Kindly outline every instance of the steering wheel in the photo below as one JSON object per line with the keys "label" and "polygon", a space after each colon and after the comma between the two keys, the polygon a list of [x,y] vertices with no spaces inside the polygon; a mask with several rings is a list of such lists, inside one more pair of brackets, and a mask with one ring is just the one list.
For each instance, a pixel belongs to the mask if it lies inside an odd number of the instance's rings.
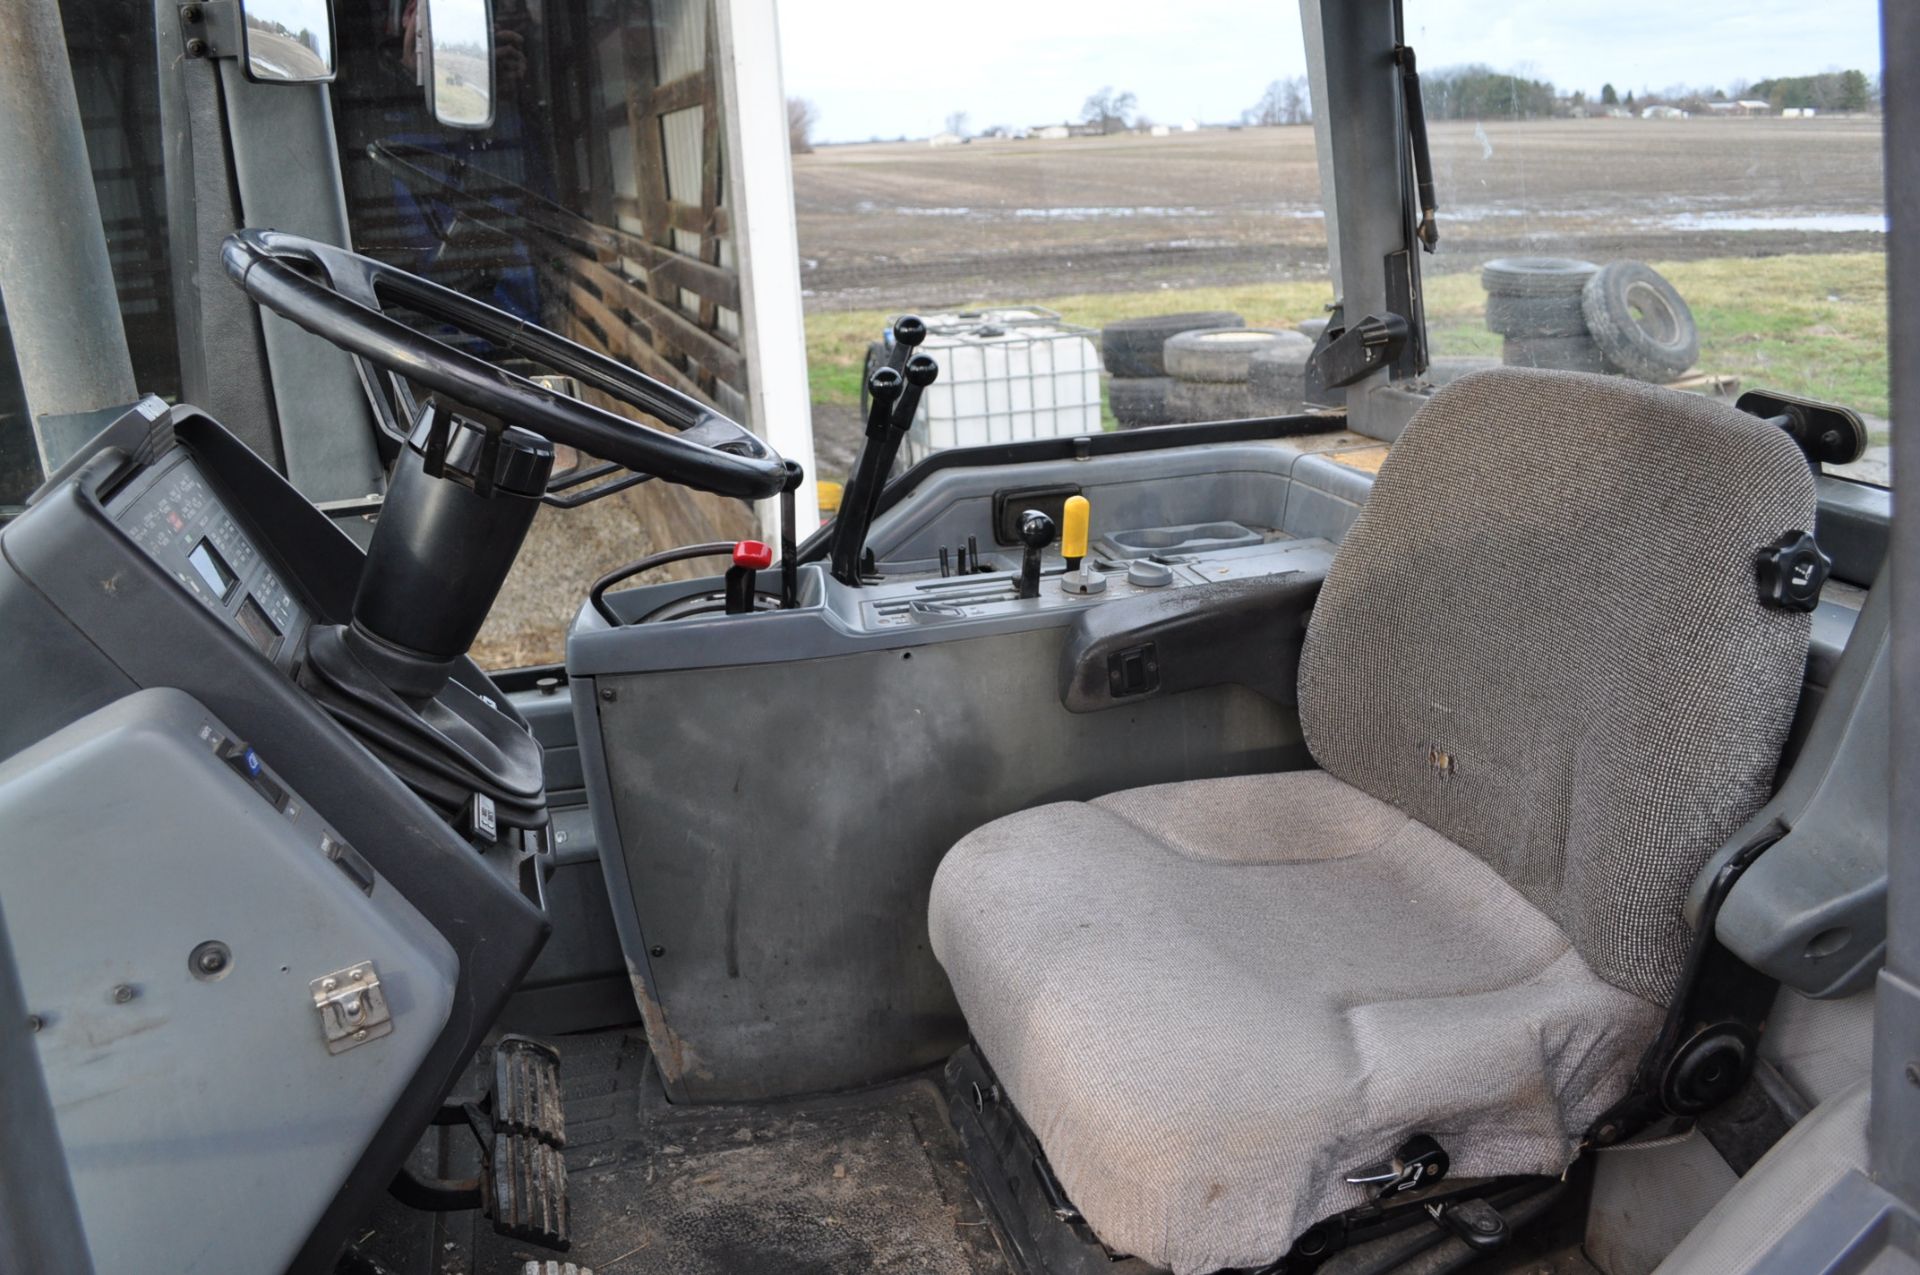
{"label": "steering wheel", "polygon": [[[447,398],[629,470],[709,492],[752,500],[777,496],[789,480],[783,459],[751,431],[701,402],[596,351],[471,298],[392,266],[325,243],[272,230],[244,228],[225,239],[221,256],[228,275],[257,303],[377,367],[425,386]],[[384,313],[382,300],[397,303],[580,381],[665,423],[679,434],[664,433],[550,389],[408,326]]]}

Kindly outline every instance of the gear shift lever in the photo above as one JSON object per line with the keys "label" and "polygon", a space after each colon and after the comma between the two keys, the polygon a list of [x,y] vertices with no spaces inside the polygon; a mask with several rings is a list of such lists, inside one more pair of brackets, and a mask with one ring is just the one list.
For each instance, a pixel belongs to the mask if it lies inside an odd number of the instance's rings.
{"label": "gear shift lever", "polygon": [[1034,598],[1038,596],[1042,552],[1053,541],[1056,529],[1055,521],[1043,511],[1029,509],[1021,514],[1017,532],[1024,548],[1017,594],[1018,598]]}

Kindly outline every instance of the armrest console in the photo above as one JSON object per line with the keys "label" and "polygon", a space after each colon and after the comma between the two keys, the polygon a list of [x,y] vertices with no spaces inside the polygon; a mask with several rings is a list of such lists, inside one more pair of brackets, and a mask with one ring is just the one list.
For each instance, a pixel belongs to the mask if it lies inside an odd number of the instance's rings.
{"label": "armrest console", "polygon": [[1062,704],[1071,712],[1088,713],[1137,702],[1145,698],[1225,684],[1245,685],[1280,705],[1297,704],[1297,670],[1308,619],[1324,576],[1316,572],[1294,572],[1171,589],[1088,608],[1073,624],[1062,650],[1059,679]]}

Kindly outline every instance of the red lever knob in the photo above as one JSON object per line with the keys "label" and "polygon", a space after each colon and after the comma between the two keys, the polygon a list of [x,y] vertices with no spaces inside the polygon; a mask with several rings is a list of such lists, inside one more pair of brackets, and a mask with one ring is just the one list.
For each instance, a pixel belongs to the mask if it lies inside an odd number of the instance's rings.
{"label": "red lever knob", "polygon": [[732,560],[734,566],[754,570],[768,569],[773,561],[773,550],[768,544],[754,540],[742,540],[735,543]]}

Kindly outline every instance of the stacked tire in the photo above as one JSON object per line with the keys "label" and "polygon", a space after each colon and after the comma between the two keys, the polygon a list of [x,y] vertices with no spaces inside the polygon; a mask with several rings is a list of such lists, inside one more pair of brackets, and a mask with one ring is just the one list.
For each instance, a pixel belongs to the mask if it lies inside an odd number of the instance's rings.
{"label": "stacked tire", "polygon": [[[1305,403],[1307,363],[1316,343],[1319,332],[1324,330],[1325,320],[1308,320],[1319,325],[1319,330],[1311,333],[1300,330],[1287,334],[1295,339],[1278,342],[1254,355],[1249,365],[1249,385],[1254,413],[1263,416],[1282,416],[1301,412]],[[1343,399],[1344,392],[1336,389],[1331,396]]]}
{"label": "stacked tire", "polygon": [[1175,414],[1171,405],[1173,383],[1163,355],[1168,339],[1194,330],[1244,329],[1244,318],[1230,311],[1203,311],[1118,320],[1105,326],[1102,333],[1102,361],[1109,378],[1107,386],[1110,407],[1122,430],[1175,423],[1188,419]]}
{"label": "stacked tire", "polygon": [[1302,374],[1314,343],[1296,330],[1240,327],[1191,330],[1168,339],[1164,351],[1165,364],[1172,380],[1168,405],[1177,419],[1188,422],[1238,419],[1295,410],[1299,398],[1295,395],[1290,406],[1276,408],[1274,397],[1265,387],[1255,388],[1255,367],[1278,358],[1298,367]]}
{"label": "stacked tire", "polygon": [[1487,295],[1485,318],[1487,328],[1503,337],[1501,361],[1506,365],[1625,375],[1656,382],[1671,381],[1691,366],[1698,353],[1697,330],[1688,307],[1671,284],[1643,263],[1624,261],[1602,266],[1572,258],[1517,257],[1492,260],[1482,267],[1481,280]]}

